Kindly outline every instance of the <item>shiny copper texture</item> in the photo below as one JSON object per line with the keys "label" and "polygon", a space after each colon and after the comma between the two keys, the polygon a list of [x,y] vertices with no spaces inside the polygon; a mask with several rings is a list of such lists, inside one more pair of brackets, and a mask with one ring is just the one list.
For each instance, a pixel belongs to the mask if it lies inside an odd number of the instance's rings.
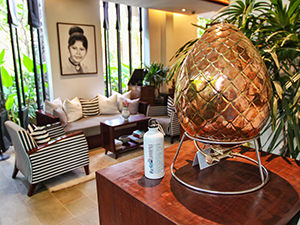
{"label": "shiny copper texture", "polygon": [[222,142],[236,142],[248,140],[256,137],[267,121],[270,113],[270,102],[272,94],[271,84],[267,69],[258,51],[247,37],[237,28],[233,25],[229,24],[217,24],[212,26],[206,31],[195,45],[187,57],[179,73],[176,84],[175,99],[175,104],[182,127],[191,135],[206,140]]}

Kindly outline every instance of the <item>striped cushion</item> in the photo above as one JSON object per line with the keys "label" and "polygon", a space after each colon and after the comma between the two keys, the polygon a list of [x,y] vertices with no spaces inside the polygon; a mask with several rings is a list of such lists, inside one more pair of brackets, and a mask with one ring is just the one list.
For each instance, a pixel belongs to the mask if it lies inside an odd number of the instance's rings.
{"label": "striped cushion", "polygon": [[44,126],[40,127],[32,127],[30,124],[28,127],[30,136],[34,139],[37,145],[42,145],[48,143],[50,140],[49,134],[48,133]]}
{"label": "striped cushion", "polygon": [[63,127],[62,127],[60,122],[56,122],[58,123],[54,123],[46,125],[45,129],[46,129],[49,134],[49,136],[51,139],[55,139],[64,135],[65,135],[65,132]]}
{"label": "striped cushion", "polygon": [[96,97],[90,100],[88,100],[80,98],[80,101],[82,108],[83,117],[86,117],[99,115],[100,111],[99,109],[99,105],[98,96],[96,96]]}
{"label": "striped cushion", "polygon": [[23,146],[25,150],[26,151],[28,152],[37,147],[37,145],[34,140],[29,134],[28,131],[24,130],[19,130],[18,133],[19,139],[20,139]]}
{"label": "striped cushion", "polygon": [[172,113],[176,111],[175,109],[174,102],[173,97],[172,99],[169,95],[168,97],[167,106],[167,113],[170,118],[172,114]]}

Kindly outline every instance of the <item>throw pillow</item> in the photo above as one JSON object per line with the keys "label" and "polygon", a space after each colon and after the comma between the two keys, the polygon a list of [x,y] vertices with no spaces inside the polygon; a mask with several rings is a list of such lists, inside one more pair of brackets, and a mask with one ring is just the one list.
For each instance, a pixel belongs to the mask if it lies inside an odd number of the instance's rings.
{"label": "throw pillow", "polygon": [[[128,109],[131,115],[132,114],[137,114],[138,112],[139,102],[139,98],[137,99],[133,99],[133,100],[125,98],[124,97],[124,101],[127,101],[128,105]],[[122,103],[122,107],[121,111],[123,109],[123,105]]]}
{"label": "throw pillow", "polygon": [[28,127],[29,133],[30,135],[34,140],[37,145],[42,145],[47,143],[51,140],[50,139],[49,135],[44,126],[41,127],[33,126],[30,124]]}
{"label": "throw pillow", "polygon": [[60,107],[64,106],[63,105],[62,101],[60,97],[59,97],[55,99],[51,102],[47,100],[45,100],[44,106],[44,110],[46,113],[53,114],[53,112],[56,108]]}
{"label": "throw pillow", "polygon": [[176,111],[173,98],[169,96],[168,95],[167,106],[167,113],[170,118],[172,114],[172,113]]}
{"label": "throw pillow", "polygon": [[68,122],[72,122],[80,119],[81,117],[82,119],[82,109],[79,98],[77,97],[76,97],[70,101],[69,99],[66,99],[63,104],[63,108],[67,116]]}
{"label": "throw pillow", "polygon": [[18,131],[18,135],[24,148],[26,152],[28,152],[33,149],[37,147],[37,145],[33,139],[29,134],[28,131],[22,129]]}
{"label": "throw pillow", "polygon": [[57,138],[62,136],[66,134],[65,133],[64,129],[61,124],[60,122],[55,122],[57,123],[47,124],[45,128],[49,134],[50,138],[53,139],[57,139]]}
{"label": "throw pillow", "polygon": [[129,99],[130,99],[131,94],[131,90],[125,93],[121,94],[115,91],[112,91],[114,95],[115,93],[117,96],[117,105],[120,112],[122,111],[123,104],[124,98]]}
{"label": "throw pillow", "polygon": [[66,114],[62,108],[60,107],[59,107],[53,111],[53,115],[59,118],[60,121],[62,126],[65,127],[68,123],[67,115]]}
{"label": "throw pillow", "polygon": [[83,117],[86,117],[99,115],[99,103],[98,96],[96,96],[96,97],[90,100],[87,100],[80,98],[80,101],[82,108]]}
{"label": "throw pillow", "polygon": [[102,95],[98,94],[99,105],[100,113],[101,114],[115,114],[119,113],[119,111],[117,105],[117,96],[118,95],[114,94],[108,98]]}

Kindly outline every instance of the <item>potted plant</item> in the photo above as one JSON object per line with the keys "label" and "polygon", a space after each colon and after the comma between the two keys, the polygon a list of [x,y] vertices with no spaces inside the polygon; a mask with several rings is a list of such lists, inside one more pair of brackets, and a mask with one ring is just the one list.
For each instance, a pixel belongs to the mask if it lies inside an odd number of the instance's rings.
{"label": "potted plant", "polygon": [[146,71],[146,73],[144,79],[144,84],[149,86],[153,86],[155,91],[155,95],[156,99],[159,98],[160,94],[160,89],[163,82],[167,80],[166,79],[168,68],[166,67],[162,64],[154,62],[153,61],[150,65],[145,67]]}
{"label": "potted plant", "polygon": [[[272,132],[268,139],[269,139],[268,151],[272,151],[279,146],[281,146],[281,154],[295,158],[299,155],[300,147],[300,134],[299,127],[300,105],[300,6],[300,0],[290,0],[288,5],[283,5],[282,0],[270,0],[270,3],[251,0],[237,0],[228,7],[221,11],[212,23],[220,22],[222,19],[230,23],[237,25],[249,39],[250,39],[260,52],[270,73],[274,95],[272,107],[271,120],[266,129],[272,128]],[[168,76],[169,80],[176,75],[186,56],[197,40],[192,40],[180,48],[174,56],[177,60],[170,70]]]}

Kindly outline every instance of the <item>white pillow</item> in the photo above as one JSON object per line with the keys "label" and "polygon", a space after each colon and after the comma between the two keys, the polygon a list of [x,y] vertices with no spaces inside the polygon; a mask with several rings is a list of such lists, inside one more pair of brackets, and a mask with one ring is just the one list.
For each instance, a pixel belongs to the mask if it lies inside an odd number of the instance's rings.
{"label": "white pillow", "polygon": [[[131,115],[132,114],[137,114],[138,112],[139,100],[141,99],[137,98],[139,99],[130,100],[132,99],[123,99],[125,100],[129,103],[128,108],[128,109]],[[123,105],[122,106],[123,108]]]}
{"label": "white pillow", "polygon": [[100,113],[101,114],[114,114],[119,113],[119,111],[117,105],[117,96],[118,95],[114,94],[108,98],[105,96],[98,94],[99,105]]}
{"label": "white pillow", "polygon": [[68,120],[68,122],[72,122],[77,120],[81,118],[82,118],[82,109],[80,101],[78,97],[76,97],[70,101],[69,99],[66,99],[63,104],[63,108],[67,116]]}
{"label": "white pillow", "polygon": [[62,101],[60,97],[59,97],[55,99],[51,102],[47,100],[45,100],[45,102],[44,109],[46,113],[48,113],[53,114],[54,110],[58,108],[59,107],[61,107],[62,109],[63,105]]}
{"label": "white pillow", "polygon": [[117,103],[118,109],[121,113],[121,111],[123,107],[123,102],[124,98],[130,99],[131,94],[131,90],[128,91],[128,92],[121,94],[115,91],[112,91],[114,95],[115,93],[117,96]]}

